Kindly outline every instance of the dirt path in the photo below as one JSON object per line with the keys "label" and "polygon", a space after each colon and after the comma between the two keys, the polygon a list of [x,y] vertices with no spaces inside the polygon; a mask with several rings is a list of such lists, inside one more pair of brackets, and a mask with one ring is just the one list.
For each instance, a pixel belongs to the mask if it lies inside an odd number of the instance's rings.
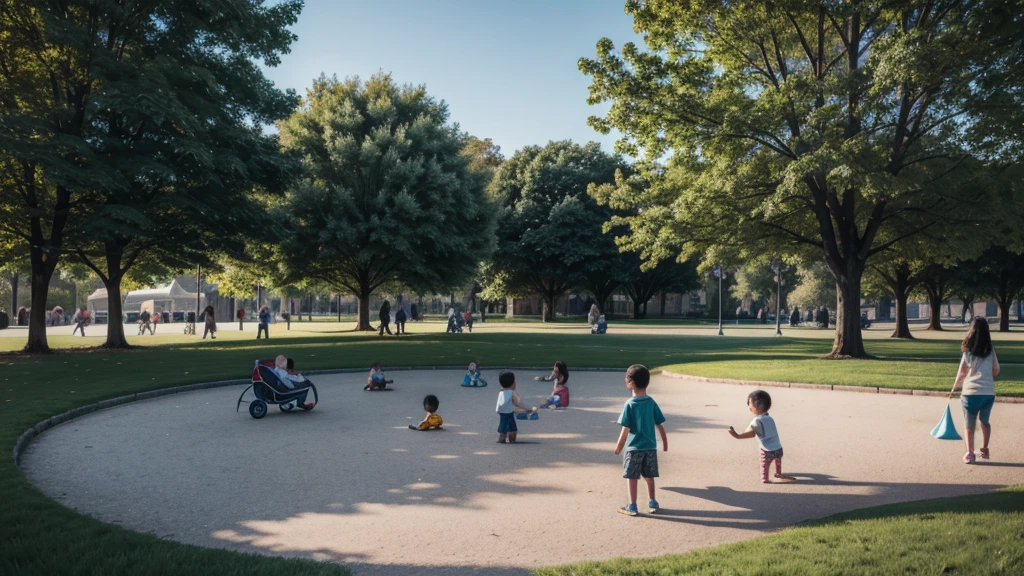
{"label": "dirt path", "polygon": [[[993,411],[993,461],[984,465],[962,465],[963,443],[933,440],[928,433],[941,414],[946,399],[797,389],[770,389],[785,454],[785,471],[801,479],[790,485],[763,485],[758,474],[756,441],[735,441],[726,434],[729,424],[743,429],[751,418],[744,405],[748,388],[655,377],[650,390],[668,418],[669,452],[659,453],[661,474],[658,485],[661,514],[631,518],[614,513],[627,500],[620,459],[611,452],[619,429],[614,422],[628,394],[620,373],[573,372],[571,409],[541,413],[540,421],[519,421],[521,445],[496,445],[497,374],[484,371],[492,386],[481,389],[460,388],[461,371],[394,372],[396,392],[362,393],[362,375],[320,377],[321,404],[311,413],[283,414],[274,409],[260,422],[233,408],[241,386],[160,398],[103,411],[55,428],[35,440],[22,461],[28,477],[48,495],[76,510],[125,527],[188,543],[260,553],[308,557],[345,563],[358,574],[524,574],[528,568],[574,561],[658,555],[751,538],[806,519],[885,503],[975,493],[1022,481],[1024,446],[1013,424],[1024,421],[1024,405],[997,404]],[[427,392],[439,395],[447,432],[419,433],[405,427],[422,418],[421,399]],[[529,403],[538,404],[551,388],[521,372],[519,391]]]}

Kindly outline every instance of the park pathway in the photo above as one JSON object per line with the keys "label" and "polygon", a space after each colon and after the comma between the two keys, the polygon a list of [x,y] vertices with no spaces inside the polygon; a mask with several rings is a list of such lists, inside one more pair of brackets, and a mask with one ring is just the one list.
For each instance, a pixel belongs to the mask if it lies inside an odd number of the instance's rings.
{"label": "park pathway", "polygon": [[[769,388],[785,454],[785,472],[800,478],[795,484],[762,485],[758,473],[756,440],[736,441],[725,432],[730,424],[742,430],[751,418],[745,404],[748,387],[655,377],[649,389],[668,418],[669,451],[660,453],[659,515],[631,518],[614,513],[626,501],[620,461],[612,452],[619,427],[614,423],[628,395],[621,372],[573,372],[571,409],[541,413],[540,421],[519,421],[521,445],[495,445],[497,373],[484,371],[492,386],[481,389],[460,388],[462,371],[393,372],[395,392],[362,393],[363,375],[320,376],[321,404],[311,413],[283,414],[274,409],[260,422],[234,408],[241,386],[164,397],[102,411],[62,425],[35,439],[22,462],[29,479],[52,498],[78,511],[127,528],[183,542],[250,552],[343,562],[360,575],[425,574],[430,576],[480,574],[519,575],[534,567],[577,561],[674,553],[755,537],[804,520],[886,503],[980,493],[1024,479],[1023,404],[997,404],[993,412],[993,460],[973,466],[962,465],[963,442],[933,440],[928,433],[945,407],[945,398],[783,388]],[[446,432],[411,432],[405,426],[422,418],[421,399],[427,392],[439,395]],[[539,404],[551,385],[532,381],[533,373],[519,372],[519,390],[529,404]]]}

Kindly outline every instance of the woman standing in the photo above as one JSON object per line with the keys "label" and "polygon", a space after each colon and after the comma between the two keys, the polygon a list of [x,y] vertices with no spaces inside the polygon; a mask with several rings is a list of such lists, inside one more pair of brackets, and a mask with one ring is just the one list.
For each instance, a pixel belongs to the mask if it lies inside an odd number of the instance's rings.
{"label": "woman standing", "polygon": [[967,451],[963,459],[966,464],[975,463],[974,442],[975,422],[980,419],[983,438],[983,444],[980,450],[981,459],[989,459],[990,455],[988,446],[992,429],[989,424],[989,416],[995,400],[994,379],[1000,372],[1000,366],[993,347],[988,323],[984,317],[975,317],[972,321],[968,332],[961,345],[962,357],[953,390],[946,397],[951,397],[959,385],[963,385],[961,400],[965,418],[965,436]]}
{"label": "woman standing", "polygon": [[205,325],[203,339],[206,339],[207,334],[211,335],[211,339],[217,339],[215,334],[217,328],[215,318],[215,311],[212,305],[208,305],[204,310],[205,320]]}

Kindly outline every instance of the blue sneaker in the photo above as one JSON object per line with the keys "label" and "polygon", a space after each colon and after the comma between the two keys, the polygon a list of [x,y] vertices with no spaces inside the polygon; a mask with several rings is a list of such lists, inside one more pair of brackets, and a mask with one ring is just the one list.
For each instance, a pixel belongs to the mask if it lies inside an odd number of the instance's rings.
{"label": "blue sneaker", "polygon": [[638,511],[637,507],[635,503],[617,509],[619,513],[630,516],[638,516]]}
{"label": "blue sneaker", "polygon": [[656,513],[660,508],[659,504],[656,499],[651,499],[648,504],[648,512],[652,514]]}
{"label": "blue sneaker", "polygon": [[529,416],[525,413],[518,413],[516,414],[515,415],[515,419],[520,420],[527,420]]}

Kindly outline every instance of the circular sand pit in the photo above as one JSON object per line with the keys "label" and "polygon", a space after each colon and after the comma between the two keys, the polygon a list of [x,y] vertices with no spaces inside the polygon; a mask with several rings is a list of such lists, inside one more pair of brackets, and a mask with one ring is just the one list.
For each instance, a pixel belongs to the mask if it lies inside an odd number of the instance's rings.
{"label": "circular sand pit", "polygon": [[[620,372],[572,372],[572,405],[567,411],[542,411],[538,421],[519,421],[519,445],[496,445],[498,374],[485,370],[489,388],[461,388],[462,371],[393,372],[395,392],[362,392],[365,374],[315,377],[322,401],[312,412],[283,414],[273,407],[265,419],[253,420],[244,407],[234,412],[241,385],[163,397],[98,412],[59,426],[35,439],[21,462],[30,480],[51,497],[78,511],[127,528],[183,542],[243,551],[344,562],[358,574],[525,574],[528,568],[567,562],[670,553],[753,537],[807,519],[885,503],[982,492],[1019,481],[1024,449],[1012,427],[1024,419],[1024,405],[997,404],[993,412],[993,463],[964,466],[962,442],[936,441],[927,434],[941,414],[945,398],[772,388],[773,410],[785,450],[784,471],[799,478],[798,483],[765,485],[760,482],[756,440],[736,441],[725,432],[730,424],[742,430],[752,417],[744,406],[748,388],[655,376],[649,390],[666,415],[670,451],[660,452],[659,515],[631,518],[614,512],[627,501],[620,457],[612,454],[619,429],[615,421],[628,394]],[[429,392],[440,397],[445,432],[415,432],[406,427],[423,419],[422,397]],[[517,371],[520,393],[528,404],[540,404],[552,385],[531,380],[535,372]]]}

